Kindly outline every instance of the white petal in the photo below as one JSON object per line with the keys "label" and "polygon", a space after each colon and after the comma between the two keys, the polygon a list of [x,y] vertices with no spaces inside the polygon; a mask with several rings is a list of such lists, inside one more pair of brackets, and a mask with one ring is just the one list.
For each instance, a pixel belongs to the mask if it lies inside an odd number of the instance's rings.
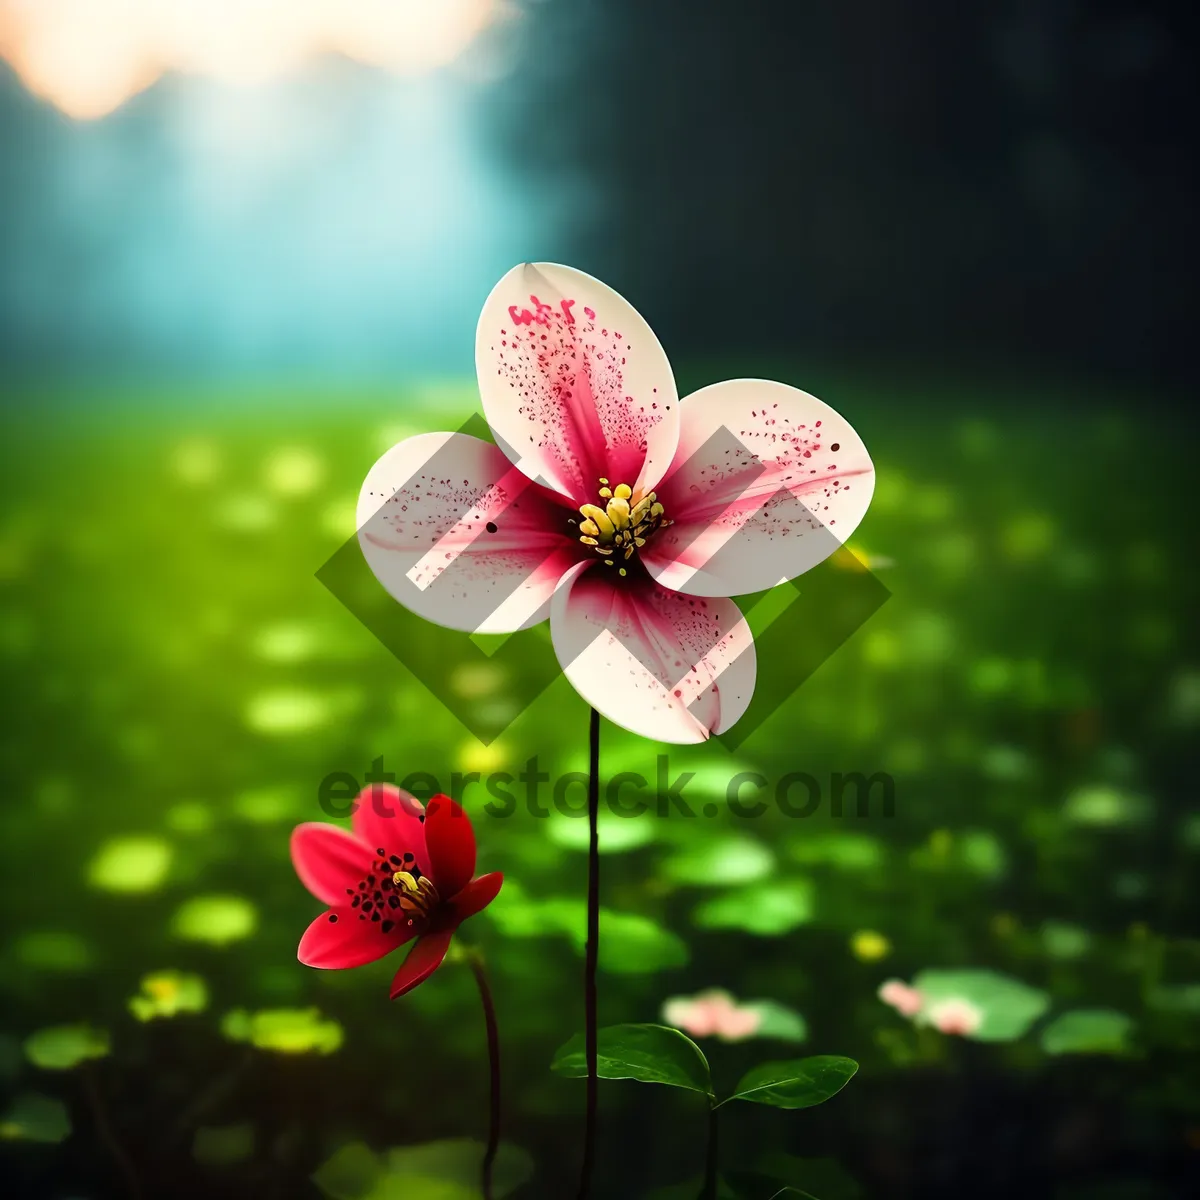
{"label": "white petal", "polygon": [[753,693],[756,663],[752,632],[732,600],[694,598],[667,590],[646,577],[614,581],[610,568],[581,562],[564,577],[551,603],[551,634],[556,653],[567,678],[583,698],[612,722],[652,740],[676,743],[700,742],[729,728],[744,713]]}
{"label": "white petal", "polygon": [[509,271],[486,300],[476,332],[476,366],[485,415],[499,443],[524,473],[580,503],[595,501],[601,478],[630,485],[638,493],[652,489],[671,461],[678,437],[679,403],[670,364],[650,326],[622,296],[595,278],[567,266],[525,263]]}
{"label": "white petal", "polygon": [[370,568],[389,593],[404,606],[430,622],[456,629],[489,633],[513,632],[547,618],[549,599],[562,573],[579,558],[580,548],[568,534],[567,513],[552,496],[514,468],[498,447],[466,435],[439,433],[412,437],[391,448],[372,467],[360,493],[357,514],[359,541]]}
{"label": "white petal", "polygon": [[874,486],[874,468],[864,444],[848,421],[819,399],[787,385],[763,380],[732,380],[704,388],[681,401],[681,434],[675,460],[656,490],[672,524],[654,534],[642,553],[648,570],[664,586],[698,596],[730,596],[754,593],[801,574],[827,558],[851,535],[868,509]]}

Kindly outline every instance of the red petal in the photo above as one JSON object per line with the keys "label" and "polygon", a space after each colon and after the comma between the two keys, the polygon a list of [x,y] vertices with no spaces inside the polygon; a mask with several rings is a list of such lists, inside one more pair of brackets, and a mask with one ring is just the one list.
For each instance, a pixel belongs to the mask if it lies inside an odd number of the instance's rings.
{"label": "red petal", "polygon": [[431,800],[426,812],[424,831],[431,876],[443,900],[450,900],[467,885],[474,873],[476,861],[476,846],[471,822],[458,803],[443,795],[438,795]]}
{"label": "red petal", "polygon": [[328,905],[337,906],[344,902],[347,888],[353,888],[371,871],[372,849],[347,831],[329,824],[310,822],[296,827],[292,833],[290,846],[292,863],[301,881],[314,896]]}
{"label": "red petal", "polygon": [[453,900],[451,906],[456,918],[460,922],[477,913],[493,901],[500,890],[503,879],[502,872],[493,872],[468,882]]}
{"label": "red petal", "polygon": [[424,827],[420,819],[423,811],[420,801],[408,793],[391,784],[370,784],[358,794],[352,820],[355,835],[367,845],[370,852],[386,851],[386,856],[412,854],[424,873],[428,865]]}
{"label": "red petal", "polygon": [[395,1000],[422,982],[440,966],[448,949],[454,932],[454,928],[444,928],[419,937],[396,974],[391,985],[390,998]]}
{"label": "red petal", "polygon": [[[305,965],[325,969],[340,969],[360,966],[377,960],[411,939],[416,931],[404,922],[374,921],[346,905],[322,914],[313,921],[303,934],[296,957]],[[385,925],[390,927],[384,932]]]}

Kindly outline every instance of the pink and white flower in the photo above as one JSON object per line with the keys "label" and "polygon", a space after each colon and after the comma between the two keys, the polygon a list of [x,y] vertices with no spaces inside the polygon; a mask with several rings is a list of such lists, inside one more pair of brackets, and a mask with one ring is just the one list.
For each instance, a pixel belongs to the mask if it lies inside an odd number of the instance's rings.
{"label": "pink and white flower", "polygon": [[901,1015],[907,1018],[915,1018],[921,1011],[925,1002],[923,994],[916,988],[898,979],[891,979],[882,984],[878,991],[879,999],[893,1008]]}
{"label": "pink and white flower", "polygon": [[487,633],[514,632],[549,618],[553,644],[563,670],[581,696],[610,720],[644,736],[667,742],[699,742],[730,727],[746,709],[754,689],[756,663],[751,632],[732,597],[769,588],[819,564],[850,536],[867,510],[874,486],[873,465],[862,441],[848,422],[819,399],[781,383],[745,378],[708,386],[679,401],[669,361],[649,325],[619,294],[585,273],[553,264],[524,264],[509,272],[486,299],[477,330],[476,365],[484,412],[497,445],[460,433],[421,434],[395,445],[372,466],[360,494],[357,516],[360,544],[373,573],[396,600],[426,619],[451,628]]}
{"label": "pink and white flower", "polygon": [[714,1037],[727,1042],[735,1042],[754,1037],[762,1025],[762,1014],[753,1005],[739,1006],[731,994],[721,989],[710,989],[690,997],[680,997],[667,1001],[662,1009],[665,1022],[695,1037]]}

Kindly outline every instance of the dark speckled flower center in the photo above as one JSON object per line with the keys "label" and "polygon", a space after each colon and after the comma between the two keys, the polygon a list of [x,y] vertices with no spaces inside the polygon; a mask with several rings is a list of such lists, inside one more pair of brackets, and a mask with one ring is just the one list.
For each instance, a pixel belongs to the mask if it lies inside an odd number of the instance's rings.
{"label": "dark speckled flower center", "polygon": [[[426,921],[442,901],[434,882],[424,875],[413,854],[391,855],[382,847],[376,849],[377,858],[372,862],[371,873],[358,883],[357,889],[347,888],[351,908],[361,921],[370,921],[384,935],[390,934],[398,925],[413,926]],[[330,920],[336,922],[336,915],[331,915]]]}
{"label": "dark speckled flower center", "polygon": [[[579,511],[583,519],[579,524],[579,540],[603,558],[609,567],[630,559],[656,530],[672,523],[665,518],[665,510],[652,491],[634,501],[632,487],[623,483],[611,488],[606,479],[600,478],[599,496],[604,505],[586,504],[580,506]],[[622,565],[620,575],[627,573]]]}

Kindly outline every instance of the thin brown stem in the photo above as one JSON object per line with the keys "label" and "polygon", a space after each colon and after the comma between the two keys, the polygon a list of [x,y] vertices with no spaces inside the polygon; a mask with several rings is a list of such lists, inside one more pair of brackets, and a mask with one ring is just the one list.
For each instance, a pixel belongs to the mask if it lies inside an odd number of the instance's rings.
{"label": "thin brown stem", "polygon": [[700,1200],[717,1200],[718,1190],[718,1109],[715,1102],[711,1102],[709,1112],[705,1175]]}
{"label": "thin brown stem", "polygon": [[492,1200],[493,1194],[492,1176],[500,1139],[501,1074],[498,1031],[494,1004],[482,957],[478,952],[472,950],[467,957],[477,985],[482,1005],[486,1025],[490,1073],[488,1142],[482,1166],[482,1186],[483,1200]]}

